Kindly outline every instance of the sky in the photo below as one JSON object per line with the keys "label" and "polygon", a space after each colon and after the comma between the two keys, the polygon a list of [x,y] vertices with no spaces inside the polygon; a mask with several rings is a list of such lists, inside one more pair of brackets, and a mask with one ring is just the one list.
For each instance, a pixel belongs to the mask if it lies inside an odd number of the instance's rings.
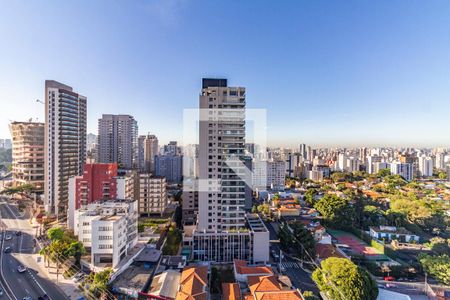
{"label": "sky", "polygon": [[139,132],[156,134],[162,143],[182,138],[183,110],[197,107],[202,77],[228,77],[229,86],[246,86],[247,108],[267,109],[267,144],[274,146],[296,146],[300,143],[321,146],[450,146],[450,1],[417,1],[413,0],[357,1],[285,1],[261,0],[255,1],[176,0],[92,1],[18,1],[3,1],[0,5],[0,137],[10,137],[8,123],[12,120],[23,121],[33,117],[44,121],[44,106],[35,100],[44,98],[44,80],[53,79],[72,86],[74,90],[88,98],[88,132],[97,133],[97,119],[104,113],[133,115],[138,122]]}

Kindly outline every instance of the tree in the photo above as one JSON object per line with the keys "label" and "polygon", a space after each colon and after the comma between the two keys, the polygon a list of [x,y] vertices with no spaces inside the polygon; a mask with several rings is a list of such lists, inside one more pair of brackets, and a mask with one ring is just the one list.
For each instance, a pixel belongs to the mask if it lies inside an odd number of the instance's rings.
{"label": "tree", "polygon": [[73,241],[73,242],[69,244],[67,251],[70,256],[74,257],[75,261],[75,265],[80,266],[81,264],[81,258],[86,252],[86,250],[83,244],[79,241]]}
{"label": "tree", "polygon": [[319,300],[319,297],[315,296],[313,292],[309,291],[304,291],[302,295],[305,300]]}
{"label": "tree", "polygon": [[391,173],[389,169],[382,169],[378,171],[377,176],[377,177],[382,178],[386,177],[387,176],[391,175]]}
{"label": "tree", "polygon": [[52,227],[54,228],[50,228],[47,232],[47,237],[52,241],[62,240],[64,237],[65,232],[63,228],[59,227]]}
{"label": "tree", "polygon": [[309,206],[313,206],[315,202],[315,197],[317,194],[317,190],[314,188],[309,188],[305,193],[305,201]]}
{"label": "tree", "polygon": [[[315,242],[314,238],[312,234],[304,225],[304,224],[298,221],[296,221],[289,223],[283,222],[279,232],[284,231],[279,235],[280,241],[284,246],[283,248],[287,250],[292,247],[297,257],[303,259],[315,258]],[[288,226],[290,227],[292,231],[288,230]]]}
{"label": "tree", "polygon": [[335,195],[327,194],[319,200],[314,206],[317,210],[324,218],[330,226],[337,228],[343,228],[351,226],[351,221],[353,218],[354,213],[352,208],[349,204],[349,200],[341,198]]}
{"label": "tree", "polygon": [[450,253],[450,248],[449,243],[450,245],[450,239],[446,240],[446,239],[439,237],[435,237],[431,239],[430,240],[428,244],[428,245],[431,249],[434,252],[439,255],[444,254]]}
{"label": "tree", "polygon": [[337,300],[375,300],[378,295],[378,288],[376,282],[371,277],[369,273],[356,265],[350,260],[343,258],[330,257],[321,262],[321,267],[315,270],[312,275],[313,280],[317,285],[321,292],[325,293],[330,299]]}
{"label": "tree", "polygon": [[103,294],[108,290],[108,286],[109,280],[113,272],[114,271],[110,268],[105,269],[105,270],[98,272],[93,275],[92,276],[93,273],[90,274],[90,277],[88,277],[87,282],[89,285],[89,291],[95,295],[99,297]]}
{"label": "tree", "polygon": [[439,172],[438,175],[439,179],[445,180],[446,178],[447,180],[447,173],[445,172]]}
{"label": "tree", "polygon": [[441,282],[446,285],[450,285],[450,255],[445,254],[438,256],[432,256],[425,254],[419,254],[419,260],[424,270],[429,274],[434,277]]}

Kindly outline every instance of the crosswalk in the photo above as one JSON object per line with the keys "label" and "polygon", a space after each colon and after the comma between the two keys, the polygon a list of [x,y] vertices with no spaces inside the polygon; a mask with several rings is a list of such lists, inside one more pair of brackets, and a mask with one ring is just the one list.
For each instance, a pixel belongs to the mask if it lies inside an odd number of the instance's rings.
{"label": "crosswalk", "polygon": [[301,268],[300,263],[294,262],[282,262],[281,265],[285,268],[292,268],[299,269]]}

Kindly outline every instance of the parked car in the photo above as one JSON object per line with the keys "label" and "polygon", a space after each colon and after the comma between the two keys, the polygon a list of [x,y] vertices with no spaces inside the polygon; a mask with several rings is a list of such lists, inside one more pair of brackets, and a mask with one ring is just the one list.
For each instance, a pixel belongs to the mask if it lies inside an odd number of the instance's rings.
{"label": "parked car", "polygon": [[85,274],[81,272],[78,272],[78,273],[74,275],[72,279],[74,283],[75,282],[76,283],[82,280],[85,276]]}
{"label": "parked car", "polygon": [[8,234],[6,235],[5,236],[5,240],[11,240],[12,238],[12,236]]}
{"label": "parked car", "polygon": [[25,266],[21,265],[20,264],[17,268],[17,271],[20,273],[24,273],[27,269]]}
{"label": "parked car", "polygon": [[395,278],[392,276],[385,276],[384,279],[386,281],[395,281]]}
{"label": "parked car", "polygon": [[0,296],[4,295],[2,294],[4,293],[2,288],[0,286]]}
{"label": "parked car", "polygon": [[4,253],[10,253],[12,250],[12,248],[8,246],[8,248],[7,246],[4,250]]}
{"label": "parked car", "polygon": [[47,294],[42,295],[44,296],[40,296],[39,295],[38,300],[50,300],[50,299]]}
{"label": "parked car", "polygon": [[22,234],[22,232],[20,231],[16,231],[16,236],[21,236]]}
{"label": "parked car", "polygon": [[32,300],[32,297],[30,296],[26,296],[21,299],[23,300]]}

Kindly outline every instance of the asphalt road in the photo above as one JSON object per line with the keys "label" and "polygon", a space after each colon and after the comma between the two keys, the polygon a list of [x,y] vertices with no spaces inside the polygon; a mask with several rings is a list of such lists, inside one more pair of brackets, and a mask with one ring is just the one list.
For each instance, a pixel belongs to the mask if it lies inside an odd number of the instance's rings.
{"label": "asphalt road", "polygon": [[[310,277],[310,274],[303,270],[299,262],[290,258],[285,256],[282,260],[281,265],[287,270],[283,273],[288,276],[295,287],[300,289],[302,292],[308,290],[313,292],[318,295],[319,291],[317,287]],[[279,224],[275,222],[271,223],[265,222],[265,224],[270,233],[270,240],[278,240],[277,232]],[[270,245],[271,254],[272,250],[279,254],[280,250],[279,243],[273,242]],[[271,255],[272,264],[278,265],[279,261],[274,261],[272,254]]]}
{"label": "asphalt road", "polygon": [[[1,240],[0,266],[1,270],[0,274],[3,280],[2,285],[6,285],[5,289],[9,287],[13,294],[9,299],[14,300],[20,300],[24,297],[29,296],[33,299],[38,299],[38,297],[47,294],[52,299],[68,299],[62,291],[51,281],[37,272],[37,267],[36,258],[30,255],[39,251],[35,246],[34,239],[34,230],[30,225],[25,217],[21,217],[16,207],[0,200],[0,206],[1,224],[4,229]],[[18,273],[17,267],[21,264],[25,265],[29,269],[23,273]],[[4,253],[4,248],[10,246],[12,249],[11,253]],[[22,231],[22,235],[18,236],[14,233],[18,230]],[[11,240],[5,240],[6,235],[12,236]]]}

